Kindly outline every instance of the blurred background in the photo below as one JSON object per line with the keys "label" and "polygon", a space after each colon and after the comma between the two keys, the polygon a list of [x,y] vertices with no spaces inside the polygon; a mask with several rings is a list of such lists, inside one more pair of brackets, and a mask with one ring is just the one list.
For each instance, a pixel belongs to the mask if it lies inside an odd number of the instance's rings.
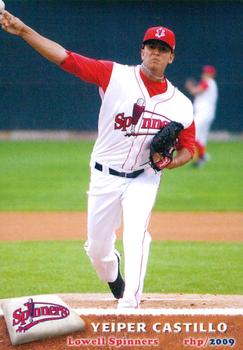
{"label": "blurred background", "polygon": [[[243,1],[146,1],[132,0],[128,1],[102,0],[79,1],[69,0],[48,1],[26,0],[8,0],[5,8],[42,34],[58,42],[68,49],[95,58],[106,59],[128,64],[139,64],[142,38],[147,27],[160,24],[171,28],[177,36],[176,62],[167,69],[167,76],[170,81],[185,93],[184,84],[188,77],[199,79],[201,67],[206,64],[214,65],[218,72],[216,80],[219,88],[219,98],[216,119],[213,125],[213,131],[243,132],[242,103],[243,71],[242,61],[243,47]],[[0,131],[23,130],[48,130],[93,131],[97,130],[97,117],[100,104],[100,99],[97,89],[64,72],[41,57],[18,38],[0,31],[0,105],[1,113]]]}

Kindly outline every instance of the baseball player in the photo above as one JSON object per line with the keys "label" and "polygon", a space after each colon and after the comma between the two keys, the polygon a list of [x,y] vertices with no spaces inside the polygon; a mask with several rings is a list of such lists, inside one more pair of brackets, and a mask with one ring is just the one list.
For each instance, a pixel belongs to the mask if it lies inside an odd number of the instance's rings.
{"label": "baseball player", "polygon": [[196,131],[196,141],[197,161],[193,164],[199,168],[203,166],[206,161],[210,159],[210,157],[207,153],[207,145],[209,132],[212,124],[215,118],[216,107],[217,103],[218,95],[218,90],[216,80],[215,82],[216,71],[215,67],[210,65],[206,65],[202,67],[201,80],[197,83],[196,81],[189,79],[186,82],[185,87],[194,98],[193,107],[194,105],[194,115]]}
{"label": "baseball player", "polygon": [[[193,109],[191,101],[176,88],[172,84],[165,76],[166,66],[174,62],[175,40],[175,35],[170,29],[160,26],[148,28],[144,35],[141,45],[141,64],[130,66],[119,64],[115,62],[89,58],[67,50],[58,44],[40,35],[17,18],[5,10],[1,20],[1,26],[5,31],[17,35],[24,40],[43,56],[68,72],[87,82],[97,85],[101,98],[98,126],[98,137],[94,146],[90,162],[91,176],[88,194],[88,217],[87,238],[85,249],[100,279],[107,283],[114,296],[118,301],[118,308],[138,308],[141,299],[149,252],[151,237],[147,229],[152,209],[155,201],[163,171],[155,171],[150,165],[149,158],[151,141],[162,126],[172,121],[181,123],[184,128],[180,134],[174,156],[166,166],[167,169],[174,169],[183,165],[190,161],[194,155],[195,135],[195,130],[193,118]],[[115,249],[116,231],[120,225],[123,218],[124,278],[120,271],[120,253]],[[135,110],[140,110],[138,116],[134,122]]]}

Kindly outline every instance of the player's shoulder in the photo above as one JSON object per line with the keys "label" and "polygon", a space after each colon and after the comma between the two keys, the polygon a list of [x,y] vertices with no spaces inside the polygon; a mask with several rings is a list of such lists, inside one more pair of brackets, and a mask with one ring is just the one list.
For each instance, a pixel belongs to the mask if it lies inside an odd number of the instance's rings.
{"label": "player's shoulder", "polygon": [[134,70],[136,66],[132,65],[123,64],[115,62],[113,62],[113,69],[120,71],[134,71]]}
{"label": "player's shoulder", "polygon": [[173,105],[175,109],[175,115],[179,116],[177,121],[182,123],[186,129],[193,121],[193,105],[191,100],[181,91],[171,83],[167,80],[168,86],[168,88],[173,89],[174,89],[173,101]]}
{"label": "player's shoulder", "polygon": [[210,80],[208,81],[210,85],[210,86],[217,87],[217,83],[215,79],[211,78],[212,79],[208,79]]}
{"label": "player's shoulder", "polygon": [[173,87],[175,92],[175,98],[179,101],[177,102],[183,103],[183,105],[187,106],[189,108],[193,108],[193,105],[191,100],[180,90],[179,89],[179,88],[175,86],[167,79],[168,87],[169,85]]}
{"label": "player's shoulder", "polygon": [[112,77],[115,79],[129,79],[133,73],[135,68],[135,66],[130,66],[128,65],[115,62],[113,62],[113,64]]}

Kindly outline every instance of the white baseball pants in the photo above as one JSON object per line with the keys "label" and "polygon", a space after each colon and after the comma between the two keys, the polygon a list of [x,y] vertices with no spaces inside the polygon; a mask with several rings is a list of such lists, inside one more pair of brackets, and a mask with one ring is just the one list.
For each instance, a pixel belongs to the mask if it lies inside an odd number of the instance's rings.
{"label": "white baseball pants", "polygon": [[208,141],[208,138],[211,126],[214,120],[215,116],[215,115],[214,111],[203,111],[205,110],[196,112],[194,116],[196,132],[196,140],[200,142],[203,146],[206,146]]}
{"label": "white baseball pants", "polygon": [[88,238],[85,244],[85,249],[100,279],[106,282],[112,282],[117,278],[118,270],[118,264],[115,247],[116,231],[121,226],[121,219],[123,215],[123,237],[125,284],[124,299],[136,299],[137,304],[139,304],[142,293],[148,258],[151,238],[147,230],[148,225],[151,213],[156,197],[160,181],[160,173],[155,174],[152,169],[148,169],[137,177],[133,179],[124,178],[116,176],[92,168],[88,201]]}

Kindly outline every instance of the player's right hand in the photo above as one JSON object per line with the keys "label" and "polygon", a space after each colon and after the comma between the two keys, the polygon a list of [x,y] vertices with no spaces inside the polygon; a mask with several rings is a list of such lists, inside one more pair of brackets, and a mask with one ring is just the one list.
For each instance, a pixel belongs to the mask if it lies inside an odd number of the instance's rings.
{"label": "player's right hand", "polygon": [[10,13],[7,11],[3,11],[0,16],[0,24],[3,30],[4,30],[9,33],[16,35],[20,35],[20,34],[22,30],[25,25],[20,19],[14,16]]}

